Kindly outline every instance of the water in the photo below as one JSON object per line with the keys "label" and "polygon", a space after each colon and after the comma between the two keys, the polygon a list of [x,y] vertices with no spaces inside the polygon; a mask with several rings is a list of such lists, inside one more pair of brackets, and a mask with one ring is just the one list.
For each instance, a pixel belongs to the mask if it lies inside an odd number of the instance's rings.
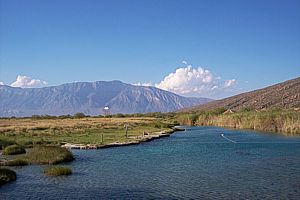
{"label": "water", "polygon": [[273,134],[260,134],[250,131],[242,131],[230,130],[214,127],[193,127],[184,132],[175,133],[170,138],[164,138],[140,145],[88,151],[75,150],[76,161],[69,164],[74,173],[70,176],[54,178],[43,175],[43,166],[28,166],[20,168],[14,168],[18,176],[17,181],[0,187],[0,199],[200,199],[214,199],[218,198],[229,199],[300,199],[300,137],[286,137]]}

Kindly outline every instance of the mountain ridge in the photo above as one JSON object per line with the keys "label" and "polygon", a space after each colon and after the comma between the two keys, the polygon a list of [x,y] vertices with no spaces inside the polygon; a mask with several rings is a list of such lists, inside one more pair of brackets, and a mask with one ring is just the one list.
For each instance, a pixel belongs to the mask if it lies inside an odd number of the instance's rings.
{"label": "mountain ridge", "polygon": [[208,98],[193,98],[183,97],[179,95],[153,87],[137,86],[115,80],[113,81],[79,82],[71,83],[66,83],[61,85],[38,88],[25,88],[13,87],[5,85],[0,86],[0,117],[20,116],[43,115],[59,115],[74,114],[78,112],[82,112],[88,115],[96,115],[103,114],[103,108],[110,105],[111,113],[134,113],[157,112],[171,112],[186,107],[203,103],[210,101]]}

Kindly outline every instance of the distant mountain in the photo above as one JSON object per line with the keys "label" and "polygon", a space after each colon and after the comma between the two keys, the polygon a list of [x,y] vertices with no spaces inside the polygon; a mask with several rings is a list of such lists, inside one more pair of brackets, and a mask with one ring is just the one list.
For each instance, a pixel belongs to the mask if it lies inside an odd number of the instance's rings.
{"label": "distant mountain", "polygon": [[61,115],[74,114],[78,112],[82,112],[88,115],[96,115],[103,114],[103,108],[108,105],[111,109],[110,113],[135,113],[158,112],[168,112],[173,111],[187,107],[208,102],[211,99],[203,98],[190,98],[184,97],[153,87],[133,86],[135,85],[126,84],[119,81],[98,81],[96,82],[84,82],[70,83],[57,86],[41,88],[17,88],[4,85],[0,85],[0,116],[15,116],[48,115]]}
{"label": "distant mountain", "polygon": [[300,77],[290,80],[271,86],[261,89],[249,92],[244,93],[224,99],[212,101],[208,103],[201,105],[188,108],[179,111],[186,112],[205,110],[209,110],[219,108],[231,109],[231,110],[235,111],[239,110],[243,108],[250,108],[258,110],[273,108],[282,108],[286,109],[291,108],[300,108]]}

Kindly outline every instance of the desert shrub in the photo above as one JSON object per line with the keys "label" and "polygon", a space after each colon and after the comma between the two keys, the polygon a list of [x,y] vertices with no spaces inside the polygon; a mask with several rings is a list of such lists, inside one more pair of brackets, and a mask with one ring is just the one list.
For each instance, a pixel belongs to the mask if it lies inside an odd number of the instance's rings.
{"label": "desert shrub", "polygon": [[75,115],[74,113],[74,118],[83,118],[87,116],[83,113],[76,113]]}
{"label": "desert shrub", "polygon": [[124,118],[125,116],[125,115],[121,113],[117,113],[117,114],[112,115],[112,117],[117,118]]}
{"label": "desert shrub", "polygon": [[69,119],[73,117],[70,115],[60,115],[62,116],[58,116],[57,118],[62,119]]}

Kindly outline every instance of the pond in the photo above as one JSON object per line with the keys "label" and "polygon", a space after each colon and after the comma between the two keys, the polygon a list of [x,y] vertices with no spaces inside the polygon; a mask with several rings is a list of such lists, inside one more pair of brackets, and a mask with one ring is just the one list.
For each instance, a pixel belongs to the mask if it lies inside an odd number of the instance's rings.
{"label": "pond", "polygon": [[275,134],[259,133],[252,131],[231,130],[215,127],[187,127],[186,132],[178,132],[168,137],[137,145],[95,150],[73,150],[76,160],[69,164],[74,173],[70,176],[62,177],[47,177],[42,172],[45,166],[27,166],[19,168],[14,168],[18,176],[17,181],[0,187],[0,199],[184,199],[197,199],[201,198],[210,199],[223,198],[274,199],[300,199],[300,137],[287,137]]}

